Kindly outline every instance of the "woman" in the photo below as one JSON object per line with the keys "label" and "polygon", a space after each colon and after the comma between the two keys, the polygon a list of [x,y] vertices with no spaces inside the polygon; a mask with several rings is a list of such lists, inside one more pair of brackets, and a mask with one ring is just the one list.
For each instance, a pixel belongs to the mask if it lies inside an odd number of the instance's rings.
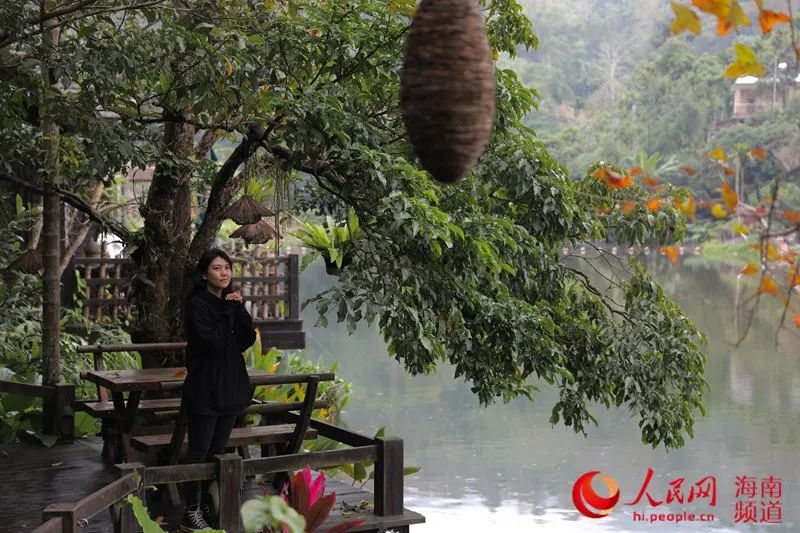
{"label": "woman", "polygon": [[[187,463],[201,463],[213,460],[213,456],[223,452],[238,415],[250,402],[252,393],[246,368],[242,354],[256,339],[251,317],[242,302],[241,293],[231,290],[232,263],[228,255],[220,249],[211,249],[198,260],[197,271],[198,277],[197,286],[188,297],[186,304],[185,327],[187,339],[186,358],[187,375],[183,391],[182,405],[187,417],[188,441]],[[209,528],[213,506],[208,490],[209,482],[188,482],[186,488],[186,510],[180,530],[186,532]]]}

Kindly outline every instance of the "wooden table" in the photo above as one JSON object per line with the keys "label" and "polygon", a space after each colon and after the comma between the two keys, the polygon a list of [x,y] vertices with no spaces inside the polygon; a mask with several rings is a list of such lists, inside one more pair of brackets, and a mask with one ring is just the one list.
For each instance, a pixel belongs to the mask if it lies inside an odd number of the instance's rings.
{"label": "wooden table", "polygon": [[[81,375],[85,379],[111,392],[115,413],[119,421],[121,435],[117,457],[128,463],[132,460],[130,440],[142,394],[146,391],[168,391],[182,388],[186,375],[186,369],[182,367],[171,367],[173,368],[112,370],[92,370]],[[277,375],[253,368],[248,368],[251,386],[284,384],[305,382],[310,374],[294,375]],[[319,373],[319,379],[324,381],[333,379],[333,373]],[[123,396],[127,391],[128,397]]]}

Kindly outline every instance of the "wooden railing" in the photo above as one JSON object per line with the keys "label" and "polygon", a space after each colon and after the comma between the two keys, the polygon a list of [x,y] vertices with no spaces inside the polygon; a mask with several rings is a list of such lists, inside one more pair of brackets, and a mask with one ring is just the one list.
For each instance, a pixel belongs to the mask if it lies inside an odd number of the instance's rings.
{"label": "wooden railing", "polygon": [[[253,261],[241,258],[232,258],[233,264],[232,284],[241,286],[244,301],[248,303],[251,314],[256,321],[273,320],[296,320],[300,319],[299,292],[299,260],[296,254],[276,258],[266,258]],[[87,319],[96,320],[106,317],[117,319],[128,315],[129,305],[126,294],[130,284],[130,272],[133,265],[132,260],[125,258],[90,258],[82,257],[73,259],[72,264],[86,285],[86,295],[82,298],[84,315]]]}
{"label": "wooden railing", "polygon": [[[244,301],[256,326],[261,331],[263,346],[283,349],[305,349],[305,337],[300,316],[299,257],[295,254],[280,257],[251,260],[233,257],[234,269],[231,283],[241,288]],[[109,318],[115,321],[128,316],[131,310],[127,295],[129,289],[132,261],[125,258],[75,258],[64,280],[65,291],[63,301],[70,302],[75,291],[73,271],[77,270],[78,274],[85,283],[85,296],[81,298],[85,318],[94,321]]]}
{"label": "wooden railing", "polygon": [[[403,514],[403,444],[401,439],[389,437],[372,439],[360,434],[313,419],[311,424],[318,429],[320,434],[352,447],[344,449],[249,459],[243,459],[235,453],[215,456],[215,462],[167,466],[145,467],[137,462],[117,465],[119,479],[74,503],[53,503],[43,511],[44,522],[33,533],[74,533],[88,526],[90,518],[134,493],[144,501],[144,487],[201,480],[216,480],[219,485],[219,527],[230,533],[241,531],[240,512],[242,501],[241,485],[246,476],[283,472],[308,466],[312,468],[326,468],[366,461],[375,461],[374,515],[378,517],[398,517]],[[118,533],[132,533],[137,531],[137,524],[130,505],[124,504],[114,529]]]}
{"label": "wooden railing", "polygon": [[42,422],[44,434],[58,436],[61,441],[68,442],[74,439],[74,411],[75,385],[61,384],[53,386],[32,385],[4,380],[0,380],[0,394],[4,393],[43,398]]}

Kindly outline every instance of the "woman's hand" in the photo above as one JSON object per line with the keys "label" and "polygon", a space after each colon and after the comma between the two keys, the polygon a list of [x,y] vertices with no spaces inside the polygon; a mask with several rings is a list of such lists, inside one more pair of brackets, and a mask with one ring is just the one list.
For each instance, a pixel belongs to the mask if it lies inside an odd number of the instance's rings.
{"label": "woman's hand", "polygon": [[241,292],[237,291],[231,293],[226,296],[226,300],[233,301],[235,301],[239,303],[242,303],[242,296]]}

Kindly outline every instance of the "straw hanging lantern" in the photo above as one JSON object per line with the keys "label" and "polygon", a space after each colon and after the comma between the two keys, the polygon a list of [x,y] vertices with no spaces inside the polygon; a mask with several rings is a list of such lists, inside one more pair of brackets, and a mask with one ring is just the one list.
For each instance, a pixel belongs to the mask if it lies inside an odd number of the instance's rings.
{"label": "straw hanging lantern", "polygon": [[273,238],[279,238],[283,237],[265,220],[260,220],[252,224],[247,224],[242,226],[229,235],[232,238],[242,238],[248,244],[262,244],[267,242]]}
{"label": "straw hanging lantern", "polygon": [[223,218],[231,219],[238,224],[243,225],[256,224],[262,217],[274,215],[268,209],[254,199],[252,196],[245,194],[230,206],[223,215]]}
{"label": "straw hanging lantern", "polygon": [[413,148],[424,168],[439,182],[452,183],[463,177],[476,163],[490,138],[495,114],[495,72],[483,18],[477,0],[422,0],[413,18],[402,72],[400,101],[403,117]]}
{"label": "straw hanging lantern", "polygon": [[35,249],[28,249],[8,266],[8,270],[12,270],[29,273],[38,273],[43,267],[43,261],[40,253]]}

